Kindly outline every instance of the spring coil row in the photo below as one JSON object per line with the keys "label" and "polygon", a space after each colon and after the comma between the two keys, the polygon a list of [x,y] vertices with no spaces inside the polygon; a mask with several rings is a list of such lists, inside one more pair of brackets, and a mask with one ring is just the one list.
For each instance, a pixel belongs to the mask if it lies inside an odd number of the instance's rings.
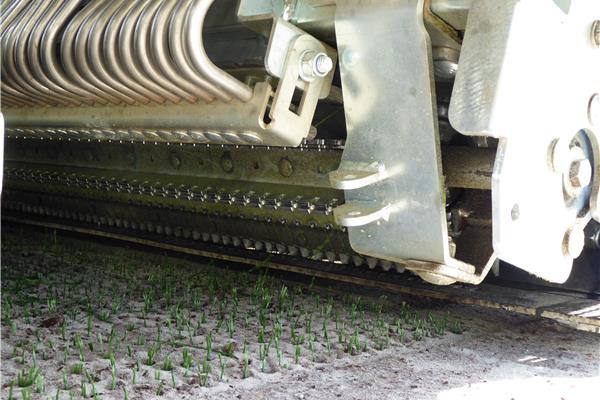
{"label": "spring coil row", "polygon": [[47,106],[69,106],[119,104],[155,104],[220,100],[226,102],[235,99],[246,102],[252,97],[252,89],[220,69],[209,60],[202,43],[202,31],[205,18],[213,0],[57,0],[50,2],[43,0],[3,0],[0,31],[2,51],[2,106],[26,107]]}

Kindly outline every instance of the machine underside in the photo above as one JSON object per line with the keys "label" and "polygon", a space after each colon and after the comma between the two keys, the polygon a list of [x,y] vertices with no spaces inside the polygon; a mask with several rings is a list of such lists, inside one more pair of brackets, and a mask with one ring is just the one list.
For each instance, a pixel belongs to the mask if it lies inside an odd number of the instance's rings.
{"label": "machine underside", "polygon": [[[62,0],[49,3],[37,0],[2,0],[2,112],[5,123],[2,215],[54,220],[78,226],[92,226],[138,234],[182,238],[233,248],[399,272],[410,271],[435,284],[479,283],[504,260],[542,280],[562,285],[570,276],[574,260],[580,256],[597,281],[600,276],[600,3],[590,1],[490,0],[343,0],[183,0]],[[547,54],[559,54],[552,69],[547,67]]]}

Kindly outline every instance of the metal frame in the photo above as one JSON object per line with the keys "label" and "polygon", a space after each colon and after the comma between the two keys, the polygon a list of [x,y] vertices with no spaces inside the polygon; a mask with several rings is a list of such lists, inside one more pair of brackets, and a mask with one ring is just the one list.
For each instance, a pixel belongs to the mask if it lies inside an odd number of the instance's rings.
{"label": "metal frame", "polygon": [[[266,56],[268,71],[271,62],[278,66],[273,77],[280,78],[276,89],[271,88],[270,78],[251,87],[214,65],[207,56],[202,39],[202,27],[213,0],[197,0],[177,3],[173,0],[131,2],[119,4],[107,0],[88,4],[73,16],[72,11],[81,1],[57,2],[44,14],[36,3],[16,2],[24,5],[7,10],[7,20],[2,29],[3,59],[2,90],[8,137],[33,137],[90,140],[113,140],[289,146],[296,146],[315,133],[311,125],[318,99],[328,97],[334,70],[308,81],[302,78],[303,54],[327,54],[332,65],[336,62],[336,51],[283,20],[273,22],[269,49]],[[297,87],[302,93],[298,107],[292,104]],[[23,32],[28,25],[33,31],[26,44]],[[55,57],[53,50],[59,42],[61,57]],[[57,34],[60,26],[66,27],[61,41]],[[45,29],[50,18],[56,23]],[[29,83],[21,76],[31,76]],[[22,57],[11,57],[15,51]]]}
{"label": "metal frame", "polygon": [[[549,281],[562,283],[569,277],[573,261],[583,248],[583,229],[591,217],[590,210],[597,213],[600,178],[600,161],[598,143],[598,126],[594,127],[588,115],[590,100],[594,94],[600,92],[600,54],[590,39],[591,28],[594,20],[600,19],[600,3],[595,1],[572,1],[567,9],[552,1],[520,0],[497,1],[493,0],[480,0],[472,3],[449,113],[452,126],[463,134],[473,136],[492,136],[500,139],[492,184],[494,247],[500,258]],[[579,165],[571,158],[574,153],[582,153],[592,167],[592,185],[584,185],[575,195],[569,194],[571,174],[578,173]],[[551,69],[547,64],[549,53],[554,55]]]}
{"label": "metal frame", "polygon": [[350,243],[355,251],[375,257],[406,263],[407,268],[419,273],[424,279],[440,284],[447,284],[456,281],[478,283],[485,275],[495,260],[493,254],[478,268],[453,258],[448,233],[445,206],[445,189],[443,181],[432,66],[431,44],[423,19],[424,2],[415,0],[365,2],[357,0],[348,0],[337,4],[336,27],[348,136],[340,168],[329,176],[333,187],[345,190],[346,203],[334,210],[336,221],[348,227]]}

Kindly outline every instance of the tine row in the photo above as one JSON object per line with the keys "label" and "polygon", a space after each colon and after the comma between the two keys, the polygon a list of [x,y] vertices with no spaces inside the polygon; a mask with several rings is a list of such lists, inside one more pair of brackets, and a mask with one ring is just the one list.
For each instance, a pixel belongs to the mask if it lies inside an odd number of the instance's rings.
{"label": "tine row", "polygon": [[3,0],[2,4],[0,32],[2,64],[2,105],[15,107],[68,106],[118,104],[137,105],[204,101],[209,102],[216,100],[228,102],[234,99],[245,102],[252,98],[252,89],[213,64],[208,57],[203,46],[202,31],[205,18],[213,0],[58,0],[50,2],[43,0]]}

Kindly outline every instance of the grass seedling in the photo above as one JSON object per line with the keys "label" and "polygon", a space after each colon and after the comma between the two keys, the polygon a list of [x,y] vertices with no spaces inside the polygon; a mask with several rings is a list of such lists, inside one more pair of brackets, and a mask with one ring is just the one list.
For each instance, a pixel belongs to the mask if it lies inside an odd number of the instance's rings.
{"label": "grass seedling", "polygon": [[117,382],[117,374],[116,363],[112,363],[111,368],[111,386],[110,384],[111,390],[115,390]]}
{"label": "grass seedling", "polygon": [[451,333],[460,334],[464,332],[464,330],[461,325],[460,321],[456,320],[454,320],[449,329]]}
{"label": "grass seedling", "polygon": [[169,356],[168,356],[163,360],[162,369],[162,370],[167,371],[172,371],[173,369],[173,367],[172,362]]}
{"label": "grass seedling", "polygon": [[421,341],[424,337],[424,332],[422,328],[416,328],[413,333],[412,336],[413,340],[417,341]]}
{"label": "grass seedling", "polygon": [[209,360],[211,359],[212,349],[212,332],[209,332],[209,333],[206,339],[206,351],[207,349],[206,359]]}
{"label": "grass seedling", "polygon": [[88,336],[91,335],[92,324],[93,320],[92,319],[92,315],[90,314],[88,314],[87,319],[87,332]]}
{"label": "grass seedling", "polygon": [[222,381],[223,379],[225,368],[225,361],[221,354],[218,354],[218,355],[220,370],[219,380]]}
{"label": "grass seedling", "polygon": [[46,388],[45,387],[45,381],[42,375],[38,375],[35,381],[35,389],[36,393],[41,393],[39,394],[45,393]]}
{"label": "grass seedling", "polygon": [[154,365],[156,361],[155,362],[156,353],[157,355],[157,350],[156,346],[152,346],[152,347],[148,349],[147,353],[147,357],[145,361],[145,364],[149,366]]}
{"label": "grass seedling", "polygon": [[188,348],[184,348],[182,354],[182,366],[187,369],[188,369],[192,366],[193,362],[193,359],[191,354]]}
{"label": "grass seedling", "polygon": [[78,364],[74,364],[71,369],[71,373],[79,375],[82,374],[83,370],[83,363],[76,363]]}
{"label": "grass seedling", "polygon": [[299,343],[298,342],[295,346],[295,354],[294,352],[295,362],[297,364],[299,364],[299,359],[301,355],[301,348]]}
{"label": "grass seedling", "polygon": [[123,390],[123,399],[125,400],[129,400],[128,395],[128,393],[126,388],[124,385]]}
{"label": "grass seedling", "polygon": [[31,394],[29,390],[29,388],[23,388],[21,392],[22,400],[31,400]]}
{"label": "grass seedling", "polygon": [[32,367],[27,370],[20,371],[17,376],[17,385],[22,388],[28,387],[34,384],[37,378],[40,373],[39,367]]}
{"label": "grass seedling", "polygon": [[249,364],[249,360],[247,348],[245,343],[244,345],[243,358],[242,376],[244,380],[245,379],[249,376],[249,367],[248,369]]}
{"label": "grass seedling", "polygon": [[201,387],[202,386],[207,386],[208,381],[211,370],[210,364],[209,363],[207,359],[203,359],[202,367],[201,372],[199,378]]}
{"label": "grass seedling", "polygon": [[63,383],[63,388],[64,390],[68,390],[69,388],[68,381],[68,377],[66,373],[67,372],[63,372],[63,377],[62,375]]}
{"label": "grass seedling", "polygon": [[265,343],[264,333],[264,329],[262,325],[259,329],[258,339],[258,343]]}
{"label": "grass seedling", "polygon": [[161,396],[164,394],[164,381],[161,380],[157,389],[156,395]]}

